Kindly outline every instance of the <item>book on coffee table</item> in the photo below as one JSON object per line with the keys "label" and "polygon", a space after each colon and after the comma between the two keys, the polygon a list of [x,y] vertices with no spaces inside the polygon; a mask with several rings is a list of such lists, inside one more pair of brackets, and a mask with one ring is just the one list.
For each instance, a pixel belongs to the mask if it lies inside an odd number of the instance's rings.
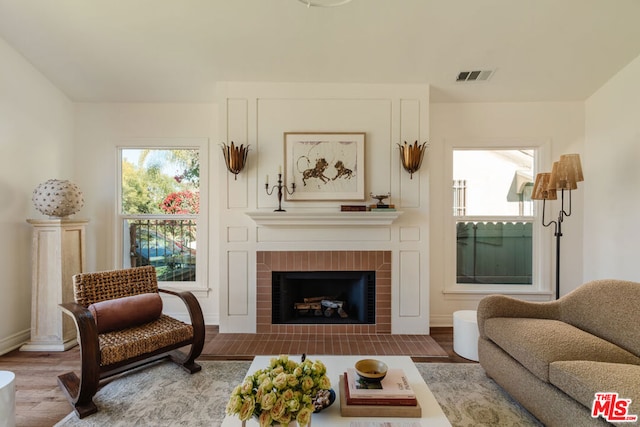
{"label": "book on coffee table", "polygon": [[415,400],[416,396],[410,385],[406,375],[402,369],[389,369],[384,379],[378,382],[372,382],[361,379],[353,368],[349,368],[346,372],[347,382],[351,398],[367,398],[390,399],[411,399]]}
{"label": "book on coffee table", "polygon": [[343,377],[344,381],[344,392],[347,404],[352,405],[372,405],[395,406],[416,406],[418,403],[416,397],[387,397],[375,395],[363,397],[353,397],[351,394],[350,380],[348,375],[346,372]]}
{"label": "book on coffee table", "polygon": [[367,405],[361,404],[355,405],[347,403],[346,394],[345,375],[339,375],[340,415],[343,417],[366,417],[401,418],[422,418],[422,409],[419,403],[414,406],[407,406],[385,405],[373,404]]}

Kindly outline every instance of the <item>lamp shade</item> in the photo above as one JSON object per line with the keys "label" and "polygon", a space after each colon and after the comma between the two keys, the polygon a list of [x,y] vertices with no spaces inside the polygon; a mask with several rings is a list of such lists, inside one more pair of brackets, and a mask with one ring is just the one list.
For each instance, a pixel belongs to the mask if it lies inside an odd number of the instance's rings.
{"label": "lamp shade", "polygon": [[551,177],[551,173],[538,173],[536,177],[531,197],[532,200],[557,200],[557,194],[556,189],[549,189],[548,185]]}
{"label": "lamp shade", "polygon": [[583,173],[579,154],[565,154],[560,156],[560,161],[565,169],[568,181],[575,183],[584,181]]}
{"label": "lamp shade", "polygon": [[577,189],[577,182],[569,180],[569,174],[567,164],[560,161],[553,162],[552,170],[547,189],[557,189],[572,190]]}

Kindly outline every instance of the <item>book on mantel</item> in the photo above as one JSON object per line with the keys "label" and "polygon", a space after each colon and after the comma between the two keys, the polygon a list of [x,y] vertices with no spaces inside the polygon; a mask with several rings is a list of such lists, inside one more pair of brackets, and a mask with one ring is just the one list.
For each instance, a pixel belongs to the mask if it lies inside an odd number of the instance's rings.
{"label": "book on mantel", "polygon": [[353,368],[347,370],[344,376],[346,402],[350,405],[374,405],[397,406],[417,406],[417,398],[408,381],[402,369],[390,369],[384,379],[380,382],[368,382],[360,379]]}

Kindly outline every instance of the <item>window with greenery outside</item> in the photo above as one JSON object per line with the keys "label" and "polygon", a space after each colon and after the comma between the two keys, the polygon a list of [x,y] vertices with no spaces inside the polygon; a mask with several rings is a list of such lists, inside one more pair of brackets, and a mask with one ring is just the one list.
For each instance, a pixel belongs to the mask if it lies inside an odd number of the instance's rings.
{"label": "window with greenery outside", "polygon": [[124,267],[133,266],[155,265],[159,281],[196,281],[196,259],[197,225],[200,195],[200,174],[199,151],[195,149],[127,149],[121,149],[121,215],[123,222],[123,239]]}

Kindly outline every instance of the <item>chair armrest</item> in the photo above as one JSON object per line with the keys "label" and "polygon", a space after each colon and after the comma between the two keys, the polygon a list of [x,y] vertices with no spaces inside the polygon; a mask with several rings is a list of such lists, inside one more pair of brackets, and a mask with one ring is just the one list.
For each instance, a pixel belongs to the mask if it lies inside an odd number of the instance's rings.
{"label": "chair armrest", "polygon": [[481,299],[478,306],[477,313],[477,317],[479,333],[482,338],[486,338],[484,331],[484,325],[486,320],[490,318],[500,317],[523,318],[560,319],[560,304],[558,301],[544,302],[534,302],[524,301],[513,297],[502,295],[490,295]]}
{"label": "chair armrest", "polygon": [[199,355],[204,345],[205,333],[204,317],[199,303],[195,296],[190,291],[174,291],[167,289],[159,288],[158,290],[163,293],[178,297],[183,301],[187,308],[189,313],[191,324],[194,329],[194,339],[192,353]]}
{"label": "chair armrest", "polygon": [[90,311],[82,305],[73,302],[59,304],[62,311],[72,317],[76,326],[81,353],[81,369],[82,375],[80,380],[80,384],[76,386],[75,395],[71,396],[74,402],[86,403],[87,399],[90,403],[92,396],[96,393],[100,376],[100,370],[101,356],[98,335],[97,326],[93,317]]}
{"label": "chair armrest", "polygon": [[80,344],[82,347],[84,352],[91,347],[91,343],[95,343],[96,355],[98,350],[98,335],[97,326],[93,317],[90,311],[82,305],[73,302],[59,304],[59,306],[63,312],[69,315],[74,321],[80,340]]}

